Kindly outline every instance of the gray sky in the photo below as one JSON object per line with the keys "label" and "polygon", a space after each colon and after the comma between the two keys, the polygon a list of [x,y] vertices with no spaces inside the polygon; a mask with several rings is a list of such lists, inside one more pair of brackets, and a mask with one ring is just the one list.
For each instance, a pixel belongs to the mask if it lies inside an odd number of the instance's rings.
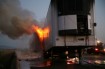
{"label": "gray sky", "polygon": [[97,23],[96,30],[96,35],[97,39],[98,39],[105,43],[105,0],[94,0],[96,1],[95,4],[95,22]]}
{"label": "gray sky", "polygon": [[[21,5],[23,9],[26,9],[34,13],[36,15],[33,17],[39,21],[46,17],[47,11],[49,6],[50,0],[20,0]],[[104,32],[105,26],[104,28],[105,24],[105,7],[104,9],[105,5],[105,0],[96,0],[95,9],[95,21],[97,24],[96,31],[96,35],[97,39],[98,39],[104,42],[105,44],[105,36],[104,38],[105,34],[105,30]],[[9,46],[14,48],[18,48],[22,47],[23,48],[28,48],[29,47],[30,39],[31,41],[31,36],[25,36],[21,38],[13,40],[14,39],[11,39],[5,35],[0,34],[0,46]]]}
{"label": "gray sky", "polygon": [[21,4],[21,6],[25,9],[27,9],[35,13],[35,19],[37,19],[39,21],[44,18],[46,17],[47,11],[49,6],[50,0],[20,0]]}

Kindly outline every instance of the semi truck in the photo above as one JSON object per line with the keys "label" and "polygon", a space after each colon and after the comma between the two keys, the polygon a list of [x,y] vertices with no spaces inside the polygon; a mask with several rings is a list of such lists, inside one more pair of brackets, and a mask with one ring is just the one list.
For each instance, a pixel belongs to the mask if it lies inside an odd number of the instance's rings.
{"label": "semi truck", "polygon": [[43,43],[44,47],[43,46],[44,50],[44,54],[45,58],[51,58],[49,57],[53,58],[56,57],[69,59],[68,58],[78,57],[80,61],[81,60],[82,54],[84,49],[90,47],[92,47],[96,45],[95,36],[95,29],[96,23],[94,21],[94,10],[95,0],[51,0],[47,14],[46,18],[46,22],[45,26],[48,26],[50,30],[49,35],[49,37],[45,39]]}

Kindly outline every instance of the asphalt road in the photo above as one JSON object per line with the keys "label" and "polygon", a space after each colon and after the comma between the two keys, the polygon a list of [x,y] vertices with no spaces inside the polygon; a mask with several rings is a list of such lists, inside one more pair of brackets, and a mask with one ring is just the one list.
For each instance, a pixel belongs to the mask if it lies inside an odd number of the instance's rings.
{"label": "asphalt road", "polygon": [[87,54],[83,56],[83,60],[84,60],[90,63],[95,64],[105,64],[105,55],[99,54],[100,55],[90,54],[89,55]]}
{"label": "asphalt road", "polygon": [[105,68],[97,66],[94,66],[90,64],[85,64],[81,65],[77,64],[71,65],[64,65],[60,64],[58,65],[53,65],[50,67],[31,67],[31,69],[105,69]]}
{"label": "asphalt road", "polygon": [[[83,61],[86,61],[86,63],[85,64],[83,63],[83,64],[69,64],[69,65],[64,62],[53,62],[53,64],[50,66],[49,67],[35,67],[33,66],[31,67],[31,69],[105,69],[105,66],[103,62],[104,62],[105,59],[105,56],[104,55],[89,55],[87,54],[83,56]],[[89,62],[87,63],[87,62]],[[88,63],[89,63],[89,64]]]}
{"label": "asphalt road", "polygon": [[42,60],[38,59],[30,61],[31,60],[23,60],[19,61],[21,69],[105,69],[105,56],[103,55],[95,55],[91,54],[90,56],[90,54],[87,54],[83,55],[83,57],[82,64],[68,64],[64,61],[61,60],[57,61],[59,60],[55,61],[57,60],[53,61],[52,62],[51,66],[47,66],[43,67],[44,63],[43,64]]}

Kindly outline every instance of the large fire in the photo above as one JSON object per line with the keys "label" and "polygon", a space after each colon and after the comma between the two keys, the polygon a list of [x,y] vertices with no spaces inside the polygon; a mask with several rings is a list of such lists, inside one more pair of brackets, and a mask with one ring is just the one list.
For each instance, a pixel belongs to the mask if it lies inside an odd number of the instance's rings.
{"label": "large fire", "polygon": [[41,41],[42,41],[46,38],[49,37],[49,33],[50,31],[49,27],[47,27],[43,28],[43,29],[38,27],[38,26],[33,25],[32,28],[33,26],[34,33],[35,31],[38,35]]}

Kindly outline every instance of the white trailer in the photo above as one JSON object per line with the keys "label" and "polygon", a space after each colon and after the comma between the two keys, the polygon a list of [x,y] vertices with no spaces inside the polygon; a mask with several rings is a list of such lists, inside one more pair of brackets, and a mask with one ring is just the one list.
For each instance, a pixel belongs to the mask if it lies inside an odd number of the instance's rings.
{"label": "white trailer", "polygon": [[[50,54],[54,54],[52,56],[54,56],[55,53],[57,56],[58,54],[58,56],[66,53],[69,54],[78,52],[79,53],[79,57],[81,57],[82,48],[83,49],[89,47],[95,46],[96,42],[95,44],[95,33],[94,26],[95,28],[94,17],[94,2],[95,4],[94,0],[51,0],[51,2],[48,10],[47,17],[47,22],[50,28],[50,34],[49,38],[45,41],[45,49],[48,54],[50,50],[51,51]],[[72,57],[71,55],[70,57]]]}

